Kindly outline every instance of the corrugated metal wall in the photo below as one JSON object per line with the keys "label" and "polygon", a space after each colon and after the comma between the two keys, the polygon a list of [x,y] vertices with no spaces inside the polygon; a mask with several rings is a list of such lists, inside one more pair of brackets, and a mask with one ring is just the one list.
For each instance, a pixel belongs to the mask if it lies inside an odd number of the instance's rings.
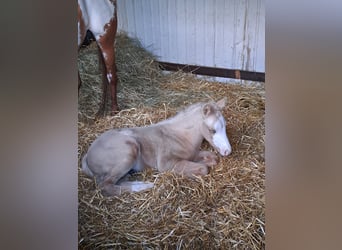
{"label": "corrugated metal wall", "polygon": [[119,30],[127,32],[130,37],[138,38],[144,47],[155,55],[161,61],[176,63],[244,70],[251,71],[265,72],[265,7],[264,0],[118,0],[118,22]]}

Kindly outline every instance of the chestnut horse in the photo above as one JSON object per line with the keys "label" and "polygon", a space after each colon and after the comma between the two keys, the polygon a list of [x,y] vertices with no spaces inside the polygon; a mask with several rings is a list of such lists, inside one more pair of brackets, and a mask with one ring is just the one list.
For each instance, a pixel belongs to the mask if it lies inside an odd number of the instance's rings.
{"label": "chestnut horse", "polygon": [[176,173],[190,178],[208,174],[209,168],[217,164],[217,156],[213,153],[209,151],[200,151],[201,142],[205,139],[223,156],[228,156],[231,152],[231,146],[226,134],[226,123],[221,111],[225,105],[225,98],[217,102],[198,103],[190,106],[173,117],[153,125],[142,127],[118,129],[113,129],[106,132],[99,136],[91,145],[82,160],[82,171],[91,177],[95,177],[96,181],[104,195],[117,195],[123,192],[132,192],[144,190],[153,187],[153,183],[125,181],[130,171],[141,171],[148,166],[156,169],[161,172],[168,171],[172,171]]}
{"label": "chestnut horse", "polygon": [[[92,32],[98,45],[100,52],[100,63],[104,64],[103,71],[103,92],[102,100],[98,114],[98,115],[102,115],[104,112],[107,99],[108,84],[110,88],[111,108],[112,113],[118,110],[117,97],[117,75],[115,61],[115,55],[114,44],[117,28],[117,15],[116,0],[78,0],[78,50],[79,50],[86,35],[87,30]],[[78,89],[81,85],[81,80],[78,72]]]}

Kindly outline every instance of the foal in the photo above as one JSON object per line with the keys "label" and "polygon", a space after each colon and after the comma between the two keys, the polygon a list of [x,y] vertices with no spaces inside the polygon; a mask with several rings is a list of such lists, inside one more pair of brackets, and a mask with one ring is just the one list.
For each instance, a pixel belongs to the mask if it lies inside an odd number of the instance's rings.
{"label": "foal", "polygon": [[124,177],[132,170],[137,171],[141,171],[148,166],[156,169],[161,172],[168,171],[172,171],[178,174],[191,178],[208,174],[208,168],[217,164],[217,156],[212,152],[199,150],[203,139],[207,140],[222,156],[228,156],[231,152],[231,146],[226,134],[226,124],[221,112],[227,100],[223,99],[217,102],[199,103],[190,106],[173,117],[153,125],[145,127],[140,127],[109,130],[98,137],[89,148],[82,160],[82,169],[88,176],[95,177],[98,184],[104,195],[117,195],[125,191],[131,192],[144,190],[153,187],[153,183],[135,182],[127,182]]}
{"label": "foal", "polygon": [[[118,110],[117,97],[117,75],[115,61],[114,43],[117,29],[117,19],[116,0],[78,0],[78,48],[79,50],[88,30],[92,32],[95,37],[97,43],[100,51],[100,63],[104,64],[103,71],[103,92],[102,100],[99,111],[97,115],[103,115],[107,99],[108,84],[110,88],[111,104],[111,109],[112,113]],[[81,80],[78,72],[78,89],[81,85]]]}

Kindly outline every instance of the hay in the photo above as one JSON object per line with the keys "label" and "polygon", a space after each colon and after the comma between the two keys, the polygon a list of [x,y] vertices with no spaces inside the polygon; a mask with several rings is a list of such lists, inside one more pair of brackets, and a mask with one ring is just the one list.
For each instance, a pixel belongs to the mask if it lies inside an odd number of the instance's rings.
{"label": "hay", "polygon": [[[118,34],[116,41],[116,64],[118,73],[118,103],[120,109],[125,109],[131,107],[136,107],[140,103],[144,103],[150,105],[156,105],[157,102],[154,97],[160,95],[160,90],[158,87],[162,74],[158,67],[158,65],[154,63],[154,59],[152,55],[146,51],[142,49],[140,43],[136,40],[130,39],[123,34]],[[82,86],[79,95],[79,119],[94,119],[99,107],[102,95],[102,80],[101,71],[99,68],[98,47],[94,41],[90,46],[81,50],[79,54],[78,63],[80,73],[82,81]],[[109,114],[109,103],[107,103],[106,113]]]}
{"label": "hay", "polygon": [[[138,46],[136,42],[121,34],[116,41],[120,84],[118,102],[122,111],[112,117],[108,115],[95,121],[91,120],[99,107],[93,107],[85,100],[92,100],[92,104],[96,103],[102,91],[92,92],[94,83],[83,83],[84,95],[80,99],[78,130],[79,134],[79,160],[94,139],[103,132],[112,128],[144,126],[163,120],[174,115],[177,111],[191,103],[228,97],[228,104],[223,113],[227,121],[227,131],[234,152],[228,157],[220,157],[220,163],[211,170],[209,175],[195,180],[190,180],[168,173],[160,173],[150,170],[135,174],[134,179],[155,182],[155,187],[151,190],[139,193],[125,194],[118,197],[103,197],[93,181],[85,176],[79,169],[79,249],[209,249],[265,249],[265,179],[264,134],[265,94],[263,85],[245,86],[215,83],[197,79],[191,75],[178,72],[164,75],[154,63],[153,57]],[[83,66],[94,70],[81,71],[81,77],[90,81],[98,77],[99,84],[101,79],[93,63],[97,60],[96,45],[84,50],[79,63]],[[204,143],[202,148],[212,150],[208,143]]]}

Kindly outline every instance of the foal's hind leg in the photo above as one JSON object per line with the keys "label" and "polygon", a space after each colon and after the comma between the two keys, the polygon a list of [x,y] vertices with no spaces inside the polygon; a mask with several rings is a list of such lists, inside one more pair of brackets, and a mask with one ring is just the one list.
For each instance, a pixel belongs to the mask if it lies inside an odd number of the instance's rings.
{"label": "foal's hind leg", "polygon": [[121,141],[116,141],[123,144],[117,147],[121,147],[114,154],[114,151],[108,152],[107,164],[102,167],[103,169],[107,170],[104,175],[97,179],[99,187],[104,195],[109,196],[119,195],[123,192],[123,188],[119,184],[123,177],[125,177],[138,161],[139,153],[139,145],[134,139],[130,138],[126,138]]}

